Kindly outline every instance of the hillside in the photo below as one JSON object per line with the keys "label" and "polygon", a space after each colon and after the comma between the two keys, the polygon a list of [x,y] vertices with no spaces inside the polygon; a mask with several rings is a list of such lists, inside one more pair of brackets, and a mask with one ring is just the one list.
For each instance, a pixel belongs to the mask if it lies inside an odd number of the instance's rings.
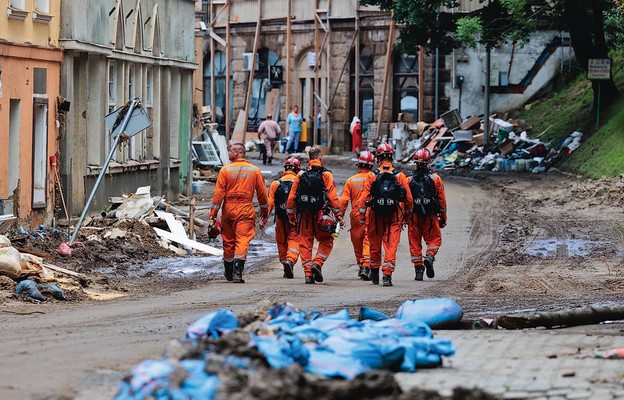
{"label": "hillside", "polygon": [[587,80],[584,72],[579,73],[572,81],[553,92],[547,97],[530,104],[516,116],[523,119],[533,127],[533,134],[537,135],[545,131],[540,139],[546,142],[558,143],[575,130],[579,130],[584,134],[583,143],[569,158],[558,164],[558,168],[571,172],[578,173],[594,178],[609,177],[616,177],[624,173],[624,53],[613,53],[612,72],[615,82],[621,93],[620,99],[608,108],[601,108],[598,130],[596,126],[596,115],[592,111],[592,95],[591,82]]}

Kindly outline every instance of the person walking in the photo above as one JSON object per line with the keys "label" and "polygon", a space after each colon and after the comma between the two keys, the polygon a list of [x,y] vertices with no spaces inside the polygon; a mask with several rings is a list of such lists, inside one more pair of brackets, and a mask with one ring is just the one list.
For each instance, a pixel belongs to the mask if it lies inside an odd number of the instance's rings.
{"label": "person walking", "polygon": [[[422,148],[415,153],[414,158],[417,167],[409,178],[409,185],[414,204],[412,214],[407,220],[409,245],[411,258],[415,269],[415,280],[422,281],[425,270],[428,278],[435,278],[434,265],[435,257],[442,243],[441,229],[447,225],[447,205],[444,186],[441,177],[429,169],[429,163],[431,158],[429,150]],[[426,246],[425,256],[423,260],[423,240]]]}
{"label": "person walking", "polygon": [[[333,234],[338,224],[342,223],[342,213],[332,173],[324,167],[322,160],[322,151],[318,146],[314,146],[308,151],[309,158],[308,167],[297,174],[290,191],[287,203],[287,212],[290,224],[298,229],[300,257],[304,271],[306,284],[313,284],[317,282],[323,282],[322,268],[333,247]],[[315,238],[318,242],[317,254],[312,258]]]}
{"label": "person walking", "polygon": [[[296,231],[295,227],[291,226],[288,219],[288,215],[286,211],[286,203],[294,181],[301,168],[301,163],[297,158],[291,157],[286,160],[284,164],[284,172],[280,179],[274,180],[269,188],[268,201],[268,214],[275,208],[275,238],[278,248],[278,254],[281,265],[282,263],[285,278],[292,279],[294,276],[293,267],[299,257],[299,236]],[[268,216],[261,221],[261,229],[266,224]]]}
{"label": "person walking", "polygon": [[221,208],[221,215],[223,247],[224,273],[226,280],[244,284],[243,275],[244,266],[250,241],[255,235],[255,219],[256,213],[252,200],[255,191],[260,207],[262,220],[268,215],[268,201],[265,181],[258,167],[251,164],[245,157],[246,149],[242,143],[234,142],[227,145],[228,153],[231,163],[221,168],[218,174],[210,215],[209,227],[215,225],[218,213]]}
{"label": "person walking", "polygon": [[317,131],[316,145],[324,145],[322,141],[322,120],[321,105],[318,105],[317,109],[316,122],[316,133]]}
{"label": "person walking", "polygon": [[361,198],[363,194],[364,183],[369,176],[374,175],[372,169],[375,164],[375,156],[370,152],[364,151],[360,153],[358,160],[358,172],[347,180],[340,197],[341,211],[344,215],[349,204],[351,201],[350,224],[350,238],[353,246],[358,268],[358,277],[363,280],[368,281],[370,272],[370,250],[368,238],[366,231],[366,225],[361,223],[360,218],[360,211],[357,207],[357,204],[361,203]]}
{"label": "person walking", "polygon": [[263,141],[266,151],[263,155],[263,164],[271,165],[273,157],[273,150],[275,143],[277,139],[281,134],[281,129],[278,123],[273,120],[271,114],[267,114],[265,120],[260,125],[258,129],[258,138]]}
{"label": "person walking", "polygon": [[[370,278],[373,284],[379,284],[379,270],[381,266],[383,274],[383,286],[393,286],[392,277],[396,264],[396,253],[400,239],[401,227],[403,223],[403,219],[411,214],[413,201],[409,188],[408,178],[402,173],[396,170],[393,165],[394,150],[389,144],[383,143],[376,149],[376,154],[378,165],[373,175],[368,177],[364,185],[364,192],[358,206],[360,214],[360,222],[367,222],[367,233],[370,245],[370,261],[371,265]],[[382,265],[382,247],[385,252]],[[367,214],[366,207],[371,207]]]}
{"label": "person walking", "polygon": [[297,105],[295,105],[292,110],[292,112],[288,114],[287,119],[287,123],[289,135],[288,140],[286,147],[286,151],[290,154],[297,151],[299,145],[299,141],[302,130],[303,120],[303,116],[299,113],[299,109]]}
{"label": "person walking", "polygon": [[352,151],[357,158],[359,152],[362,150],[362,131],[361,122],[359,118],[355,116],[352,121],[350,125],[350,132],[352,136]]}

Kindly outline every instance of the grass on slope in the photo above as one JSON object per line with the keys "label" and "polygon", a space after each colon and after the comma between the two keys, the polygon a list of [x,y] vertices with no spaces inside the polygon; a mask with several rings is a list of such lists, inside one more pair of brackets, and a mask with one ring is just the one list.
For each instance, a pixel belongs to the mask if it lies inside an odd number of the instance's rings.
{"label": "grass on slope", "polygon": [[576,130],[584,134],[582,145],[567,159],[558,165],[559,168],[597,178],[604,176],[615,177],[624,173],[624,54],[615,52],[612,56],[612,76],[622,95],[620,99],[609,107],[600,109],[600,129],[596,130],[596,116],[592,111],[593,93],[590,81],[586,79],[585,73],[581,73],[571,82],[552,93],[546,98],[532,104],[520,113],[519,118],[523,119],[533,127],[532,132],[535,136],[547,130],[540,139],[545,142],[550,141],[554,145],[560,142]]}

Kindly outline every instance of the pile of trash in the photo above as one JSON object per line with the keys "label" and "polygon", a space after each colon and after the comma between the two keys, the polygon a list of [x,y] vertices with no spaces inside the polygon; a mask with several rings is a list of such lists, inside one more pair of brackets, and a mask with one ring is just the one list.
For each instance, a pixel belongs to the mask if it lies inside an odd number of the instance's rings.
{"label": "pile of trash", "polygon": [[[357,398],[357,392],[367,388],[366,398],[382,398],[375,395],[399,398],[401,391],[390,372],[413,372],[419,369],[442,366],[442,357],[451,356],[456,352],[450,340],[434,337],[431,327],[439,327],[460,322],[463,312],[461,306],[447,297],[403,302],[393,319],[367,307],[361,307],[359,319],[352,319],[346,310],[331,314],[301,311],[289,304],[267,303],[260,305],[258,309],[238,316],[227,310],[216,311],[203,316],[188,327],[185,339],[172,341],[167,347],[162,360],[146,360],[135,366],[122,383],[115,399],[122,400],[153,398],[199,399],[231,398],[263,399],[276,398],[343,398],[347,394]],[[332,385],[339,382],[340,395],[329,395]],[[367,380],[374,382],[375,386],[364,384]]]}
{"label": "pile of trash", "polygon": [[548,170],[580,146],[583,135],[580,131],[574,131],[560,143],[544,142],[539,139],[548,129],[532,138],[530,137],[531,127],[522,120],[512,119],[506,120],[492,116],[488,119],[489,125],[489,141],[484,140],[484,121],[478,116],[472,116],[462,121],[456,109],[441,115],[439,119],[430,124],[423,122],[414,123],[398,122],[393,125],[392,136],[380,139],[392,143],[397,151],[397,159],[404,163],[413,164],[413,154],[422,147],[431,150],[434,168],[440,170],[472,169],[476,170],[525,172],[540,173]]}

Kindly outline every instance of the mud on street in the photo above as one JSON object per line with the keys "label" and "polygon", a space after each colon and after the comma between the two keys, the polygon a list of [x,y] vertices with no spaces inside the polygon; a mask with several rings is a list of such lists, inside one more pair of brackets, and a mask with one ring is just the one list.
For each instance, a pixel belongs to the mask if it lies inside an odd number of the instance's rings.
{"label": "mud on street", "polygon": [[[404,231],[401,239],[393,288],[375,287],[358,279],[348,232],[343,230],[324,269],[325,284],[304,287],[300,264],[295,267],[295,280],[283,280],[275,249],[269,246],[271,228],[259,233],[253,243],[256,255],[250,261],[244,285],[231,285],[222,278],[221,259],[196,255],[181,257],[159,245],[151,227],[100,218],[82,228],[72,257],[53,257],[52,263],[88,275],[88,283],[65,278],[60,283],[70,301],[26,302],[14,296],[15,281],[0,278],[1,355],[4,362],[0,392],[1,398],[112,398],[124,373],[142,359],[159,358],[167,341],[182,337],[187,326],[206,312],[227,308],[239,313],[264,300],[290,303],[304,310],[336,311],[345,307],[354,316],[362,304],[392,315],[403,300],[433,297],[451,297],[463,307],[465,321],[518,311],[537,310],[555,311],[576,307],[622,301],[624,285],[624,217],[621,206],[624,201],[624,181],[590,181],[554,172],[547,174],[467,174],[443,175],[449,203],[449,222],[443,233],[443,245],[436,262],[436,278],[415,283]],[[24,238],[22,247],[51,254],[65,238],[61,233],[41,239]],[[95,241],[86,238],[114,224],[127,232],[125,237]],[[353,169],[332,166],[339,189]],[[199,232],[199,241],[208,239]]]}

